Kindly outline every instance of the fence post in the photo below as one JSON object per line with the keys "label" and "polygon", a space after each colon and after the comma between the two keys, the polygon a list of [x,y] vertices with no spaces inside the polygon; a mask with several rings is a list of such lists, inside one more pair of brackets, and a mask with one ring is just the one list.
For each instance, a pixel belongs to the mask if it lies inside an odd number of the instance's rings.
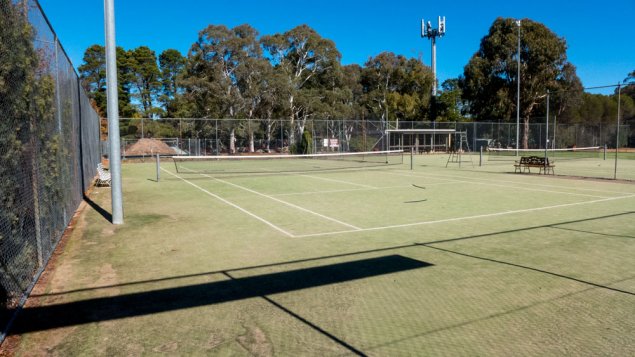
{"label": "fence post", "polygon": [[157,183],[159,182],[160,178],[160,156],[158,152],[156,155],[156,179]]}
{"label": "fence post", "polygon": [[477,132],[477,124],[475,120],[473,123],[473,145],[472,147],[473,149],[476,148]]}
{"label": "fence post", "polygon": [[617,88],[618,86],[618,99],[617,118],[616,139],[615,154],[614,175],[614,180],[618,179],[617,178],[618,155],[619,149],[619,140],[620,126],[621,94],[621,84],[618,83]]}
{"label": "fence post", "polygon": [[413,170],[414,151],[414,148],[411,148],[410,155],[410,170]]}

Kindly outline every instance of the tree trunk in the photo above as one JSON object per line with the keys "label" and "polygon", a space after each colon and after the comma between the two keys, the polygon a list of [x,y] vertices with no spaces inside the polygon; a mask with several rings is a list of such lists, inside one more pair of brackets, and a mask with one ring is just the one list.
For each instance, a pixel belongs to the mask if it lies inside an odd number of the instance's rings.
{"label": "tree trunk", "polygon": [[272,132],[272,127],[271,122],[269,119],[266,124],[266,152],[269,153],[270,153],[270,147]]}
{"label": "tree trunk", "polygon": [[230,132],[230,154],[235,154],[236,152],[235,144],[236,140],[235,135],[235,128],[232,128]]}
{"label": "tree trunk", "polygon": [[302,116],[302,117],[301,121],[299,118],[298,123],[298,136],[301,137],[303,136],[305,125],[306,127],[307,116]]}
{"label": "tree trunk", "polygon": [[253,129],[252,131],[250,127],[249,132],[249,151],[250,153],[254,153],[255,149],[254,140],[254,134]]}
{"label": "tree trunk", "polygon": [[294,121],[295,117],[295,113],[293,104],[294,102],[294,98],[292,94],[289,99],[290,107],[290,120],[289,141],[289,146],[291,146],[295,144],[295,123]]}
{"label": "tree trunk", "polygon": [[528,149],[528,145],[529,127],[529,117],[525,117],[524,119],[523,117],[523,129],[522,144],[522,148],[524,149]]}

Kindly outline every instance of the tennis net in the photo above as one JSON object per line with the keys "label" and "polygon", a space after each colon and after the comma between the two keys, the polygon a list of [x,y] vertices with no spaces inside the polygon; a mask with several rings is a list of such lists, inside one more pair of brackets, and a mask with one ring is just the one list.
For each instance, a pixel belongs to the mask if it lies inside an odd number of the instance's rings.
{"label": "tennis net", "polygon": [[269,154],[237,156],[172,156],[177,173],[216,174],[247,173],[291,173],[315,171],[342,170],[403,164],[404,150],[393,150],[389,151],[378,151],[368,152],[291,155],[282,154],[276,155]]}
{"label": "tennis net", "polygon": [[585,159],[603,159],[605,154],[605,149],[602,147],[586,147],[582,148],[546,149],[509,149],[489,148],[487,152],[488,156],[488,161],[511,161],[518,160],[519,157],[528,156],[548,157],[552,159],[562,160]]}

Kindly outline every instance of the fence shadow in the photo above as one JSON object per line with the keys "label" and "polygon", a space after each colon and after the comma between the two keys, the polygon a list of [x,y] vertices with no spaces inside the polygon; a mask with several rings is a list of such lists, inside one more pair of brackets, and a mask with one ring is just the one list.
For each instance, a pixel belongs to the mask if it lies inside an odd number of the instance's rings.
{"label": "fence shadow", "polygon": [[133,293],[109,297],[100,297],[91,299],[45,306],[24,308],[20,313],[19,319],[10,332],[13,335],[56,328],[139,316],[258,297],[339,283],[427,267],[432,264],[398,255],[380,257],[288,271],[222,281]]}

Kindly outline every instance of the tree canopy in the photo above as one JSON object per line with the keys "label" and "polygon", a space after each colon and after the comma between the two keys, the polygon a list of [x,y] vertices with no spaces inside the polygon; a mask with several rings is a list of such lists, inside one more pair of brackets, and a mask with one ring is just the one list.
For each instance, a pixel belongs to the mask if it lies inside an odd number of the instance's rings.
{"label": "tree canopy", "polygon": [[[499,18],[494,21],[487,35],[482,39],[479,50],[475,53],[465,67],[461,83],[464,98],[468,104],[470,113],[478,120],[511,119],[516,111],[518,58],[518,27],[514,19]],[[523,19],[520,28],[520,112],[524,125],[522,147],[528,147],[529,120],[543,110],[547,92],[568,91],[567,95],[554,98],[557,105],[563,112],[567,104],[564,98],[573,98],[573,92],[582,93],[582,85],[575,72],[575,68],[566,58],[566,41],[555,34],[542,24],[528,19]],[[558,103],[558,98],[563,98]]]}
{"label": "tree canopy", "polygon": [[[493,120],[514,122],[516,115],[516,96],[519,29],[513,19],[497,18],[481,41],[479,48],[466,65],[462,75],[445,81],[438,97],[431,97],[432,75],[430,68],[420,60],[389,52],[380,53],[361,64],[341,65],[341,54],[333,41],[324,37],[305,24],[281,33],[262,35],[247,23],[231,28],[222,25],[210,25],[201,31],[186,56],[173,49],[167,49],[157,56],[153,50],[145,46],[127,50],[118,47],[119,110],[122,117],[174,118],[179,117],[258,120],[266,126],[268,137],[275,126],[274,119],[285,119],[292,124],[288,136],[291,145],[303,134],[308,119],[360,119],[377,120],[386,123],[394,121],[434,121]],[[520,31],[520,112],[524,125],[522,145],[528,147],[529,121],[546,115],[546,94],[550,92],[550,112],[558,117],[559,123],[597,123],[610,121],[616,110],[617,99],[610,96],[584,93],[574,65],[567,60],[566,41],[538,22],[524,18]],[[86,50],[80,72],[85,87],[102,113],[106,115],[104,47],[94,44]],[[635,90],[635,83],[622,87],[623,101],[625,117],[629,117]],[[191,136],[207,135],[211,127],[203,123],[187,128]],[[634,71],[629,73],[625,82],[635,80]],[[252,126],[237,129],[253,134]]]}

